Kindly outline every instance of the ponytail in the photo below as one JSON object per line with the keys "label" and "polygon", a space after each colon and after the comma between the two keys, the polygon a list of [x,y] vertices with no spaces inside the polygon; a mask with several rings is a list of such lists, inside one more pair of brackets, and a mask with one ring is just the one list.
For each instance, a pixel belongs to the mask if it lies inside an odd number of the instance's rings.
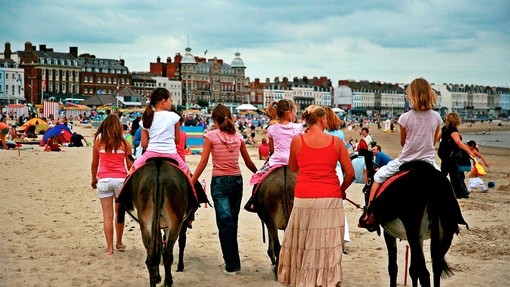
{"label": "ponytail", "polygon": [[150,97],[150,104],[146,107],[144,112],[142,116],[143,126],[145,129],[149,129],[151,126],[153,121],[154,115],[154,110],[157,104],[158,103],[164,99],[166,99],[170,98],[170,92],[164,88],[159,87],[159,88],[154,89]]}

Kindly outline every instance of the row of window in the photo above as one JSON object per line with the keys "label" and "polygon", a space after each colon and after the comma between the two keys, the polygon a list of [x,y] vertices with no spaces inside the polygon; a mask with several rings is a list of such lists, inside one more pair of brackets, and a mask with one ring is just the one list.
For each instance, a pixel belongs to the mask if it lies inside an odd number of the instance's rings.
{"label": "row of window", "polygon": [[58,65],[74,66],[78,66],[77,61],[75,60],[54,59],[50,58],[39,58],[41,64]]}
{"label": "row of window", "polygon": [[[96,77],[96,83],[100,83],[117,84],[117,78],[107,77]],[[94,77],[92,76],[84,76],[83,78],[83,82],[88,83],[94,83]],[[121,84],[129,84],[129,79],[121,78],[119,80]]]}
{"label": "row of window", "polygon": [[82,71],[88,72],[105,73],[118,74],[122,74],[126,75],[127,74],[127,70],[113,69],[104,68],[100,68],[96,67],[97,68],[89,67],[84,67],[83,66]]}
{"label": "row of window", "polygon": [[[21,95],[22,87],[19,85],[5,85],[5,94],[8,95]],[[0,94],[2,94],[3,93],[2,86],[1,84],[0,86]],[[17,90],[17,93],[14,92]]]}

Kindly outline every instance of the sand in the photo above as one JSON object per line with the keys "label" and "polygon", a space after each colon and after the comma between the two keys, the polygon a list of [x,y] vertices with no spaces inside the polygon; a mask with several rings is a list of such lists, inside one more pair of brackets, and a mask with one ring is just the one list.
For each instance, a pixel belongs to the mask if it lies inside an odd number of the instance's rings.
{"label": "sand", "polygon": [[[40,146],[24,145],[22,151],[0,151],[0,172],[2,204],[0,211],[0,286],[148,286],[148,272],[144,263],[146,254],[141,241],[139,226],[129,218],[126,224],[124,242],[127,246],[126,251],[116,251],[113,256],[106,255],[100,204],[95,191],[90,186],[91,148],[64,148],[62,152],[44,152]],[[460,234],[454,237],[452,246],[446,257],[456,275],[442,281],[443,286],[507,286],[510,281],[510,212],[508,206],[510,202],[510,149],[481,147],[481,151],[492,165],[483,181],[494,181],[497,185],[486,193],[475,191],[470,197],[459,201],[464,216],[471,229],[461,228]],[[225,276],[219,266],[223,263],[215,223],[214,208],[204,206],[198,210],[193,229],[188,231],[188,243],[185,255],[185,272],[177,273],[172,267],[175,286],[281,286],[272,277],[270,261],[266,254],[267,244],[262,242],[261,223],[256,215],[242,210],[240,215],[239,238],[242,272],[237,276]],[[387,286],[389,282],[386,270],[387,258],[384,239],[357,227],[357,221],[361,212],[349,203],[346,209],[351,232],[351,242],[347,244],[348,254],[343,256],[343,286]],[[370,131],[386,153],[394,157],[400,152],[398,133],[383,133],[374,127]],[[404,286],[404,263],[406,244],[404,240],[398,244],[399,286]],[[362,204],[361,184],[353,184],[348,191],[348,198]],[[251,192],[249,184],[250,172],[242,165],[245,186],[243,204]],[[74,130],[85,135],[90,142],[93,129],[86,126],[75,126]],[[461,132],[473,132],[487,130],[487,124],[469,127],[463,125]],[[255,146],[249,146],[249,152],[257,166],[261,166]],[[199,154],[186,158],[193,171],[198,162]],[[346,137],[360,138],[358,131],[346,130]],[[211,171],[210,165],[201,177],[210,183]],[[428,240],[425,244],[428,268],[431,273]]]}

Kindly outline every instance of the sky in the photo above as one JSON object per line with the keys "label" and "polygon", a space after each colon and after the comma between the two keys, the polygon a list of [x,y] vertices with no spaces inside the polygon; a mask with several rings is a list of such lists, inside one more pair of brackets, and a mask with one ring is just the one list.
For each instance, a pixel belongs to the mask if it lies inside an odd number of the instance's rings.
{"label": "sky", "polygon": [[102,0],[20,0],[14,1],[0,0],[0,52],[5,42],[10,42],[12,51],[23,50],[27,40],[38,48],[41,43],[57,52],[68,52],[70,46],[78,46],[78,54],[89,53],[99,58],[124,59],[129,71],[149,71],[149,62],[155,62],[158,56],[164,61],[178,53],[185,54],[185,49],[189,46],[193,55],[211,58],[216,57],[230,64],[238,51],[246,67],[246,74],[252,81],[256,78],[264,79],[324,76],[330,78],[335,86],[343,79],[378,81],[392,83],[408,83],[418,77],[423,77],[436,84],[446,83],[510,87],[510,0],[395,0],[389,1],[367,0],[320,0],[316,1],[250,0],[184,0],[162,1]]}

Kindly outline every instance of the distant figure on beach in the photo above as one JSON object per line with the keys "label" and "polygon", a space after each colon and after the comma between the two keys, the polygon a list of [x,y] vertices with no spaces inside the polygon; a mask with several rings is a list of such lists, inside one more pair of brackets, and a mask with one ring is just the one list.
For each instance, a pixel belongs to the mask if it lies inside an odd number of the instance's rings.
{"label": "distant figure on beach", "polygon": [[127,171],[131,166],[131,160],[128,160],[132,153],[130,144],[125,139],[123,135],[123,127],[117,115],[111,114],[106,117],[97,129],[94,139],[91,168],[91,184],[92,188],[97,189],[97,194],[100,199],[103,215],[103,227],[107,245],[107,254],[114,254],[113,237],[113,224],[115,219],[116,244],[115,248],[123,251],[126,247],[122,242],[124,227],[124,223],[122,219],[120,223],[118,218],[124,219],[124,215],[119,213],[119,204],[114,202],[114,198],[117,198],[127,176]]}
{"label": "distant figure on beach", "polygon": [[[481,188],[483,192],[487,192],[488,189],[481,178],[485,174],[480,174],[476,165],[473,163],[471,170],[468,175],[468,184],[467,188],[470,193],[474,190],[473,189]],[[481,154],[475,141],[471,140],[467,142],[467,145],[472,152],[476,158],[477,162],[481,161],[488,169],[490,166],[485,157]]]}
{"label": "distant figure on beach", "polygon": [[266,160],[269,158],[270,154],[269,149],[269,145],[266,138],[262,138],[261,144],[259,145],[258,149],[259,159],[262,160]]}
{"label": "distant figure on beach", "polygon": [[[388,164],[379,168],[375,174],[369,196],[368,204],[369,206],[381,184],[400,170],[400,166],[405,163],[414,160],[421,160],[429,163],[439,170],[441,169],[435,164],[435,143],[440,131],[441,126],[443,122],[438,112],[432,110],[437,100],[436,95],[428,81],[423,78],[418,78],[413,80],[406,90],[406,95],[411,106],[411,109],[400,116],[398,122],[400,126],[400,143],[403,148],[398,157],[388,162]],[[364,218],[366,223],[371,215],[367,213]]]}
{"label": "distant figure on beach", "polygon": [[55,135],[53,135],[47,140],[45,148],[45,151],[51,151],[58,152],[62,150],[60,148],[61,144],[59,142],[58,137]]}
{"label": "distant figure on beach", "polygon": [[70,139],[69,147],[82,147],[84,146],[83,143],[84,142],[86,146],[89,146],[88,142],[85,139],[82,135],[77,133],[78,132],[73,132]]}
{"label": "distant figure on beach", "polygon": [[0,122],[0,138],[1,144],[3,149],[7,151],[8,147],[6,143],[6,136],[9,132],[10,129],[6,122],[6,117],[3,117]]}
{"label": "distant figure on beach", "polygon": [[391,157],[386,154],[387,153],[382,152],[382,149],[380,145],[375,145],[372,149],[374,156],[374,168],[377,169],[387,164],[391,161]]}
{"label": "distant figure on beach", "polygon": [[236,275],[241,269],[241,263],[239,254],[238,239],[238,222],[243,190],[243,180],[239,164],[239,154],[243,159],[245,164],[248,169],[255,173],[257,169],[248,152],[242,136],[237,132],[229,109],[219,103],[212,111],[212,117],[215,129],[204,134],[203,151],[199,162],[192,176],[192,184],[195,184],[207,165],[210,155],[212,155],[212,161],[213,167],[210,188],[212,199],[213,199],[219,238],[224,262],[224,273],[228,275]]}

